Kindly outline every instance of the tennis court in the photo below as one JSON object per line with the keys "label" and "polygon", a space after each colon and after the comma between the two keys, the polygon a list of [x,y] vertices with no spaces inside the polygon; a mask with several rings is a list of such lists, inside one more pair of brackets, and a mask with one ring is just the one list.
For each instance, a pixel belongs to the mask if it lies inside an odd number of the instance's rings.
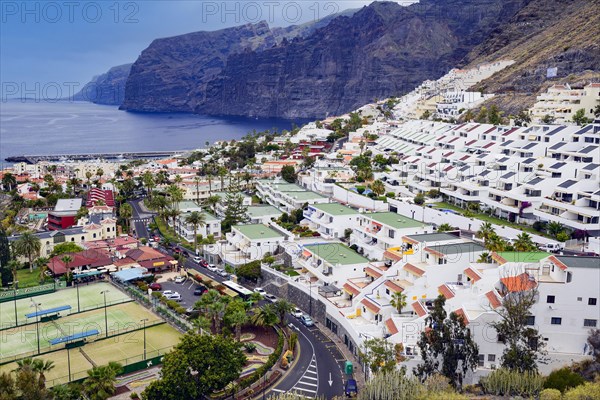
{"label": "tennis court", "polygon": [[[143,360],[144,336],[143,329],[111,338],[98,340],[87,344],[82,347],[66,350],[63,345],[63,350],[41,355],[33,358],[53,361],[55,367],[46,374],[48,387],[67,382],[69,373],[69,361],[70,359],[71,380],[81,379],[87,376],[87,371],[95,365],[104,365],[111,361],[115,361],[125,365]],[[146,329],[146,358],[150,358],[167,353],[179,340],[182,335],[168,324],[154,326]],[[0,366],[0,372],[8,372],[16,368],[16,363],[10,363]]]}
{"label": "tennis court", "polygon": [[[32,321],[27,319],[24,315],[36,311],[33,302],[37,303],[39,309],[47,309],[67,305],[71,305],[71,310],[60,314],[65,315],[78,312],[78,299],[76,286],[66,289],[62,289],[50,294],[46,294],[29,298],[20,299],[16,301],[17,319],[19,326]],[[106,291],[106,303],[109,305],[131,300],[128,296],[108,283],[102,282],[97,283],[79,284],[79,306],[81,311],[86,311],[91,309],[104,307],[104,296],[101,292]],[[7,301],[0,304],[0,329],[14,327],[15,325],[15,301]]]}
{"label": "tennis court", "polygon": [[147,319],[146,325],[150,326],[163,321],[143,307],[134,302],[127,302],[106,308],[106,320],[104,307],[83,313],[65,316],[54,321],[10,328],[0,331],[0,362],[7,361],[12,358],[19,358],[32,355],[37,353],[37,336],[39,327],[40,351],[44,352],[64,347],[64,344],[54,346],[50,346],[50,340],[95,329],[101,333],[97,336],[88,338],[88,342],[106,336],[106,324],[108,324],[108,336],[119,335],[142,327],[141,319]]}

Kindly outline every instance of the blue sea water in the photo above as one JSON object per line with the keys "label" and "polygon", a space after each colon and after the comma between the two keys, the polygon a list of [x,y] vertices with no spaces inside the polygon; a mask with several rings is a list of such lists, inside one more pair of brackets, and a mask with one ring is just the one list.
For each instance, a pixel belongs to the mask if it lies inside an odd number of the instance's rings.
{"label": "blue sea water", "polygon": [[132,113],[118,110],[115,106],[106,106],[83,102],[58,102],[54,103],[14,100],[0,102],[0,165],[6,166],[5,157],[21,155],[97,153],[106,152],[117,153],[129,151],[189,150],[204,147],[206,141],[213,142],[219,140],[239,139],[249,132],[275,128],[279,130],[291,128],[293,121],[278,119],[261,119],[230,117],[218,117],[184,114],[164,114]]}

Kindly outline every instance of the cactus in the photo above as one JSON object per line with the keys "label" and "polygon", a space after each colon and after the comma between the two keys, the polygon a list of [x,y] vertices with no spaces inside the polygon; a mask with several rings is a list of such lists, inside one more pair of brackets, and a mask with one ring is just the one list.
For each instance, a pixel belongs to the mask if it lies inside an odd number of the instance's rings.
{"label": "cactus", "polygon": [[424,387],[420,384],[416,378],[407,378],[402,371],[393,371],[389,373],[376,375],[358,395],[358,400],[411,400],[420,396],[424,391]]}
{"label": "cactus", "polygon": [[481,379],[480,382],[484,389],[485,393],[494,395],[505,396],[535,396],[543,389],[544,378],[536,372],[527,371],[522,373],[505,369],[500,369],[493,372],[489,375]]}

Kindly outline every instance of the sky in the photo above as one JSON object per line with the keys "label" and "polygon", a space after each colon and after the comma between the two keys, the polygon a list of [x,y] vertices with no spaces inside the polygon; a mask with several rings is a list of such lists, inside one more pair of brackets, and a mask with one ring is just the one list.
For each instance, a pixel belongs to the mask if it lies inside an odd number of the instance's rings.
{"label": "sky", "polygon": [[0,0],[0,76],[2,99],[9,97],[53,96],[60,91],[63,98],[87,83],[95,75],[105,72],[113,66],[134,62],[140,53],[156,38],[172,36],[197,31],[222,29],[228,27],[265,20],[272,26],[285,26],[312,21],[349,8],[359,8],[369,4],[371,0],[309,1],[228,1],[200,1],[159,0],[125,1],[108,0],[92,1],[64,0],[24,1]]}

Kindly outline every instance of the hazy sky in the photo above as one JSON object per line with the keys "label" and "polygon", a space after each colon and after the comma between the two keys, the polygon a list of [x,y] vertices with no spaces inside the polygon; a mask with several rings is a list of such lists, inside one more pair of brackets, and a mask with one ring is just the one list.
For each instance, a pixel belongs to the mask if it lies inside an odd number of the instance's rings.
{"label": "hazy sky", "polygon": [[86,84],[92,76],[107,71],[110,67],[135,61],[140,52],[148,46],[153,39],[203,30],[215,30],[237,25],[265,20],[272,26],[285,26],[314,20],[348,8],[359,8],[370,3],[370,0],[316,1],[174,1],[158,0],[132,1],[85,1],[69,0],[47,1],[20,1],[1,0],[0,41],[0,78],[3,94],[17,85],[21,95],[27,95],[26,91],[35,90],[37,84],[41,90],[57,90],[62,87],[66,97],[69,87]]}

